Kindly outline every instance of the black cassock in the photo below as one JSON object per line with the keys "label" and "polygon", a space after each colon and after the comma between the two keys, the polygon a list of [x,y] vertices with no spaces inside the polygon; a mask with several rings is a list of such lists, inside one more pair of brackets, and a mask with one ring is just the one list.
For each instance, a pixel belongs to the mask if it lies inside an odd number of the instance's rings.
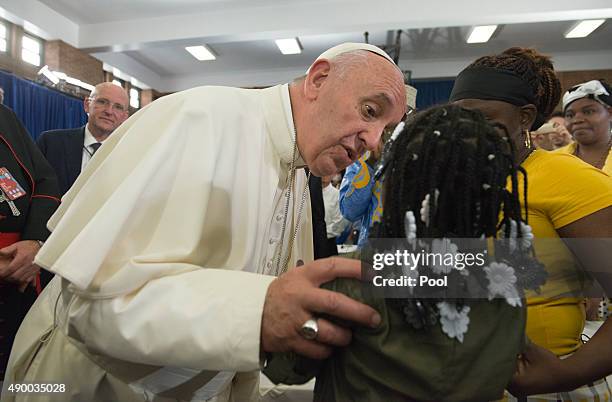
{"label": "black cassock", "polygon": [[[46,223],[59,204],[59,191],[56,177],[52,169],[23,126],[12,110],[0,105],[0,165],[1,181],[8,183],[5,172],[9,173],[19,185],[25,194],[14,200],[13,211],[7,201],[0,202],[0,249],[20,240],[30,240],[45,241],[49,235]],[[20,292],[16,284],[0,280],[0,381],[3,377],[14,338],[21,322],[36,298],[37,290],[31,285],[24,292]],[[6,198],[3,194],[0,199]]]}

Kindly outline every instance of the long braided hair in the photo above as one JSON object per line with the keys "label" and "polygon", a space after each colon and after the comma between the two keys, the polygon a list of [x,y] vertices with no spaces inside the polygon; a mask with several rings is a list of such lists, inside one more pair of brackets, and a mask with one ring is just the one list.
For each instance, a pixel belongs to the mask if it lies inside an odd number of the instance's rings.
{"label": "long braided hair", "polygon": [[[521,209],[518,197],[518,169],[514,163],[512,142],[507,140],[507,134],[504,127],[495,128],[487,123],[480,112],[467,110],[457,106],[446,105],[421,112],[412,118],[390,148],[390,160],[384,180],[383,213],[382,226],[372,234],[377,237],[394,238],[405,238],[404,219],[407,210],[418,211],[426,196],[430,194],[429,225],[417,218],[417,236],[426,238],[447,237],[476,238],[482,235],[489,237],[495,235],[499,227],[509,219],[521,220]],[[510,192],[506,186],[508,177],[511,181]]]}
{"label": "long braided hair", "polygon": [[[518,223],[523,222],[518,192],[520,168],[515,163],[513,142],[509,139],[507,129],[503,125],[491,126],[480,112],[465,109],[453,104],[431,108],[412,117],[390,146],[383,188],[383,221],[372,228],[370,238],[406,238],[405,217],[409,210],[419,217],[415,219],[417,237],[421,239],[446,238],[467,238],[496,237],[503,225],[505,238],[510,238],[510,228],[513,222]],[[423,299],[415,294],[408,297],[391,298],[388,302],[402,311],[407,321],[417,329],[435,324],[439,315],[436,296]],[[529,254],[519,252],[511,255],[504,246],[499,254],[500,258],[507,255],[512,259],[517,279],[517,286],[521,289],[538,289],[546,278],[542,265]],[[425,199],[429,199],[428,217],[423,218],[419,212]],[[483,269],[472,270],[480,283],[484,283]],[[453,300],[460,305],[466,301],[462,298]],[[518,237],[522,237],[519,223]]]}

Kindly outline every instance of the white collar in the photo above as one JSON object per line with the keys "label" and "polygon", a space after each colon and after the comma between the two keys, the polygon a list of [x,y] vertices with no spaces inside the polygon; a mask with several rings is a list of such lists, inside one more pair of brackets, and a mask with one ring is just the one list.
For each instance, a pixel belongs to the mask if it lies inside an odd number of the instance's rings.
{"label": "white collar", "polygon": [[85,129],[84,139],[84,143],[83,144],[86,148],[95,143],[101,142],[97,140],[96,140],[88,128],[88,124],[86,124]]}
{"label": "white collar", "polygon": [[[295,128],[288,84],[278,85],[264,90],[266,94],[264,102],[265,108],[264,112],[269,135],[276,151],[284,163],[290,164],[293,156]],[[298,151],[297,159],[295,163],[295,167],[302,167],[307,165]]]}

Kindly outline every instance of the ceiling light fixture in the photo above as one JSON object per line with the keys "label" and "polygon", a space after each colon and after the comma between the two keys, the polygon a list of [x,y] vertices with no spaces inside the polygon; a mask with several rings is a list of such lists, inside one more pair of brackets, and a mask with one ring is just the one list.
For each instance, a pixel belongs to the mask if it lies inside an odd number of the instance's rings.
{"label": "ceiling light fixture", "polygon": [[216,59],[216,56],[205,46],[201,45],[199,46],[193,46],[185,47],[186,50],[196,58],[196,59],[201,61],[214,60]]}
{"label": "ceiling light fixture", "polygon": [[477,26],[473,27],[467,39],[467,43],[483,43],[488,42],[491,37],[497,29],[497,25],[488,25],[484,26]]}
{"label": "ceiling light fixture", "polygon": [[579,22],[575,25],[565,34],[565,38],[581,38],[585,37],[589,35],[600,26],[605,22],[605,19],[599,19],[595,20],[584,20]]}
{"label": "ceiling light fixture", "polygon": [[301,44],[297,38],[290,38],[286,39],[279,39],[275,40],[276,44],[280,50],[283,55],[300,54],[302,50]]}

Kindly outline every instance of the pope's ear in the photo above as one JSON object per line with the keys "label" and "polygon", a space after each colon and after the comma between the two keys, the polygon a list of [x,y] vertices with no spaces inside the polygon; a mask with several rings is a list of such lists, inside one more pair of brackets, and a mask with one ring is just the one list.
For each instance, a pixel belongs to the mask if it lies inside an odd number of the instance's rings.
{"label": "pope's ear", "polygon": [[320,92],[322,86],[329,76],[331,65],[329,61],[325,59],[316,60],[311,67],[305,79],[304,86],[304,90],[305,96],[309,99],[316,99]]}

